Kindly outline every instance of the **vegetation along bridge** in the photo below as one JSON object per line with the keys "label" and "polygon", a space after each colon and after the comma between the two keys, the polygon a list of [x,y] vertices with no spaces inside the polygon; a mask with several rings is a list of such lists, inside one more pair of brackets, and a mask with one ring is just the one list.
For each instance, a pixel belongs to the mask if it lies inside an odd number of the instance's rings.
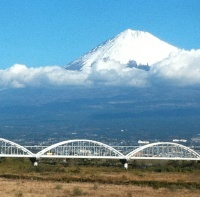
{"label": "vegetation along bridge", "polygon": [[103,159],[119,159],[124,163],[124,167],[128,168],[128,160],[144,159],[153,160],[151,159],[162,160],[200,160],[200,154],[190,148],[180,144],[169,142],[160,142],[152,143],[138,147],[132,150],[128,153],[124,153],[118,149],[97,141],[82,139],[73,140],[69,140],[57,143],[39,150],[39,146],[29,147],[25,147],[18,144],[14,142],[1,138],[0,139],[0,157],[15,157],[30,158],[33,162],[35,166],[38,165],[37,160],[44,158],[61,158],[65,159],[68,158]]}

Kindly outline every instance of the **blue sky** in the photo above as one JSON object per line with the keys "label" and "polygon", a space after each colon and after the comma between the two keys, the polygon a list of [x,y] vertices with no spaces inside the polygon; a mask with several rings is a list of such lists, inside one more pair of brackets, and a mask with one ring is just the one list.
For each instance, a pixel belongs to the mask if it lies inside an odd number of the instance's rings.
{"label": "blue sky", "polygon": [[200,49],[200,41],[199,37],[200,33],[200,0],[131,0],[39,0],[0,0],[0,69],[8,68],[17,63],[26,65],[29,67],[35,67],[51,65],[56,65],[63,66],[77,58],[104,41],[129,28],[136,30],[148,31],[159,38],[175,46],[186,49]]}

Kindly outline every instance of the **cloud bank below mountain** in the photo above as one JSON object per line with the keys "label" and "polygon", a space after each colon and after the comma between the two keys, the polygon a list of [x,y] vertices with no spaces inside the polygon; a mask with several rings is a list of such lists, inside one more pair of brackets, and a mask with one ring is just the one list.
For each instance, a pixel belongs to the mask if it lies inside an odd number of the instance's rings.
{"label": "cloud bank below mountain", "polygon": [[9,68],[4,70],[0,70],[0,88],[13,88],[36,87],[49,87],[54,86],[58,87],[63,86],[81,86],[92,87],[97,85],[108,86],[121,86],[144,87],[155,85],[156,83],[165,85],[169,84],[175,86],[186,86],[191,85],[200,86],[200,50],[193,50],[189,51],[181,50],[179,52],[173,53],[167,58],[151,66],[150,71],[147,71],[126,65],[113,60],[105,59],[96,62],[88,69],[80,71],[68,70],[59,66],[49,66],[34,68],[30,68],[24,65],[16,64]]}

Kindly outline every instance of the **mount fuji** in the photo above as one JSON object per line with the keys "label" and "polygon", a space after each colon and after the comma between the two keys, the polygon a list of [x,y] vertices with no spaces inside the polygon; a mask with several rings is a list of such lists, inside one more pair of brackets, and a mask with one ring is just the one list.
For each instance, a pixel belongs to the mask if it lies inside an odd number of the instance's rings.
{"label": "mount fuji", "polygon": [[87,70],[91,68],[94,64],[100,61],[115,61],[121,64],[125,64],[131,67],[150,66],[168,57],[171,53],[179,51],[180,49],[169,44],[159,39],[151,34],[147,32],[139,31],[128,29],[119,34],[115,37],[103,43],[92,50],[66,66],[66,69],[71,70]]}
{"label": "mount fuji", "polygon": [[[0,69],[0,136],[4,138],[19,140],[25,144],[39,142],[43,143],[45,139],[60,141],[66,139],[81,139],[86,138],[94,140],[100,139],[113,144],[120,143],[125,141],[131,144],[135,141],[142,139],[157,139],[163,141],[179,137],[185,137],[189,139],[194,135],[199,134],[200,122],[200,79],[199,75],[200,71],[200,50],[185,51],[175,47],[157,38],[149,33],[140,31],[134,31],[129,29],[100,45],[80,58],[69,64],[65,68],[56,66],[51,67],[29,68],[24,65],[16,65],[4,71]],[[139,70],[150,67],[150,72]],[[187,85],[194,81],[195,86]],[[186,85],[181,85],[182,80]]]}

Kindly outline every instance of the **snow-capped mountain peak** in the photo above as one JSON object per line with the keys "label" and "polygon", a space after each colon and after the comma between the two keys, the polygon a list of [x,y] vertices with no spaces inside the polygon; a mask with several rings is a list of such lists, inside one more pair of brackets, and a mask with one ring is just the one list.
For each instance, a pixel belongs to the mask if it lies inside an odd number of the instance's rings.
{"label": "snow-capped mountain peak", "polygon": [[157,38],[151,34],[147,32],[131,30],[132,29],[127,29],[119,34],[115,37],[100,45],[89,52],[83,56],[71,63],[66,66],[67,69],[76,70],[83,70],[89,68],[96,62],[104,60],[113,60],[118,62],[122,64],[127,64],[132,61],[136,62],[138,66],[139,65],[147,65],[151,66],[151,65],[164,59],[168,57],[170,53],[179,51],[179,49]]}

